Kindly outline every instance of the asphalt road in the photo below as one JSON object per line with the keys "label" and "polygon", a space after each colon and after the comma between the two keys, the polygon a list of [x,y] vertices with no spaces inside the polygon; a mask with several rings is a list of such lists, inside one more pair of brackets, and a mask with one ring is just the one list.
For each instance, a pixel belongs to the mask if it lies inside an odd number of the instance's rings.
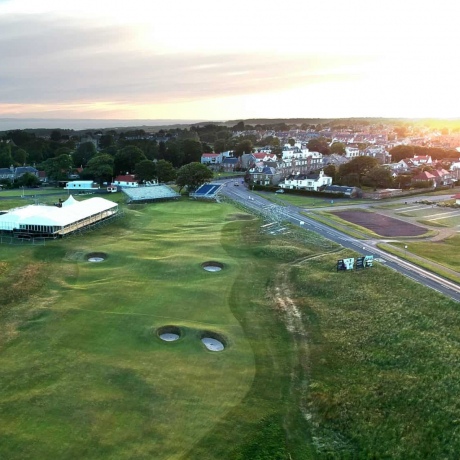
{"label": "asphalt road", "polygon": [[460,302],[460,286],[398,257],[385,252],[362,240],[356,239],[324,224],[309,218],[301,213],[300,208],[291,205],[285,206],[277,205],[250,191],[245,185],[234,186],[234,181],[225,181],[226,185],[222,188],[220,193],[231,199],[241,203],[246,207],[260,213],[277,216],[282,219],[303,229],[315,232],[332,241],[363,255],[373,255],[375,262],[384,264],[388,267],[419,283],[455,300]]}

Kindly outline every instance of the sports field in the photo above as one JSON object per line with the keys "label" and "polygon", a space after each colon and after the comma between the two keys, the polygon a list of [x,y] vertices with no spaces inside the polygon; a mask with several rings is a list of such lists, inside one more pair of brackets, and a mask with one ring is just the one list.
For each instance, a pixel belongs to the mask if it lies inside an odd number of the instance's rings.
{"label": "sports field", "polygon": [[428,225],[444,227],[460,227],[460,209],[423,204],[424,203],[414,203],[416,204],[402,205],[392,210],[398,215],[415,218],[418,222],[422,222]]}
{"label": "sports field", "polygon": [[[52,242],[44,246],[2,247],[0,288],[4,294],[0,315],[0,459],[241,459],[380,458],[455,458],[460,446],[456,421],[460,419],[458,351],[460,313],[457,304],[376,264],[372,269],[347,273],[335,271],[336,259],[354,254],[332,246],[316,234],[297,231],[274,237],[260,232],[261,223],[229,205],[184,200],[180,202],[130,206],[121,220],[85,235]],[[199,339],[206,334],[216,334],[226,344],[222,352],[209,351]],[[182,335],[178,341],[164,342],[156,332],[163,326],[176,326]],[[206,272],[200,264],[214,260],[224,265],[221,272]],[[98,263],[88,263],[87,256],[96,253],[106,260]]]}

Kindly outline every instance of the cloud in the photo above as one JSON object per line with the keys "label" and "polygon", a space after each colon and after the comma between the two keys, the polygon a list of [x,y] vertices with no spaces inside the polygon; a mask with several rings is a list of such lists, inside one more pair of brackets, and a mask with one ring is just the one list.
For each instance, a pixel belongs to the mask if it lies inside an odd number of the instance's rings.
{"label": "cloud", "polygon": [[244,53],[208,54],[197,52],[177,52],[168,54],[150,47],[145,48],[137,40],[136,35],[129,26],[97,26],[70,20],[57,22],[44,16],[28,16],[0,17],[0,54],[3,58],[0,74],[0,98],[4,103],[17,104],[54,104],[107,101],[130,104],[137,103],[162,103],[230,95],[266,92],[314,83],[319,80],[332,80],[354,77],[347,69],[350,65],[347,59],[338,56],[325,58],[317,56],[279,55],[264,53]]}

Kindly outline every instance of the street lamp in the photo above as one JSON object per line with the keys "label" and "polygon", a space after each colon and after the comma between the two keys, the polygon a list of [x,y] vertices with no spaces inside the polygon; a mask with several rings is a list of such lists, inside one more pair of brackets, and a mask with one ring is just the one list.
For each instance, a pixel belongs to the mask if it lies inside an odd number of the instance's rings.
{"label": "street lamp", "polygon": [[407,250],[408,246],[406,245],[404,246],[405,252],[405,257],[407,257]]}

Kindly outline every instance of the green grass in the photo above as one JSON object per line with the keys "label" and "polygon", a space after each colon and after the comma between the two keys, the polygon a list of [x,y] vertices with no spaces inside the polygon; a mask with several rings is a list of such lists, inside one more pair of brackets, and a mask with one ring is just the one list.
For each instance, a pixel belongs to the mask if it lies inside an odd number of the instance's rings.
{"label": "green grass", "polygon": [[264,198],[275,202],[284,203],[306,208],[324,207],[331,208],[351,205],[364,204],[370,202],[370,201],[342,198],[337,198],[331,197],[331,198],[304,196],[286,193],[282,194],[270,193],[265,192],[261,193],[255,192]]}
{"label": "green grass", "polygon": [[293,269],[290,275],[310,338],[310,360],[311,372],[307,407],[312,426],[314,443],[322,458],[390,458],[394,459],[423,458],[456,458],[460,444],[460,437],[457,427],[460,410],[457,400],[460,382],[456,364],[460,358],[457,342],[460,337],[458,305],[442,296],[379,266],[358,272],[332,272],[334,260],[323,258]]}
{"label": "green grass", "polygon": [[[411,242],[407,245],[410,252],[419,256],[435,262],[453,270],[460,272],[460,256],[458,249],[460,242],[460,235],[456,235],[444,240],[435,242]],[[393,243],[394,246],[404,249],[404,243]]]}
{"label": "green grass", "polygon": [[[85,236],[58,241],[39,248],[3,248],[2,291],[12,292],[2,309],[2,333],[0,362],[2,387],[0,408],[2,415],[0,457],[8,458],[193,458],[194,444],[201,458],[214,458],[215,438],[224,453],[238,445],[238,440],[253,432],[267,416],[285,423],[286,413],[302,427],[300,412],[290,400],[290,377],[292,371],[290,338],[265,304],[265,290],[278,259],[297,259],[311,255],[313,250],[292,241],[274,244],[273,239],[259,235],[256,223],[239,219],[232,206],[184,201],[180,202],[128,207],[127,216],[121,221]],[[199,340],[203,330],[215,331],[226,338],[229,347],[222,353],[208,352]],[[165,344],[153,334],[156,328],[170,323],[181,327],[185,335],[176,343]],[[232,415],[232,410],[244,415],[244,421],[210,439],[205,436]],[[264,242],[256,247],[241,240],[241,230],[249,226]],[[206,260],[219,260],[226,267],[221,273],[209,274],[199,265]],[[86,263],[85,255],[93,251],[108,253],[107,261],[99,264]],[[290,441],[294,449],[308,449],[298,437]],[[243,450],[253,441],[245,440]],[[242,323],[253,329],[245,332]],[[287,446],[276,447],[286,452]]]}
{"label": "green grass", "polygon": [[0,198],[5,197],[17,197],[24,196],[29,197],[33,196],[44,195],[52,193],[58,193],[63,192],[63,188],[53,187],[47,187],[43,188],[26,188],[10,189],[0,190]]}
{"label": "green grass", "polygon": [[[369,270],[336,273],[336,259],[355,255],[348,250],[332,254],[332,246],[312,232],[273,237],[260,233],[260,224],[229,205],[185,200],[173,203],[127,206],[124,218],[89,234],[53,242],[43,247],[2,247],[0,287],[4,293],[0,314],[0,458],[15,459],[229,459],[396,458],[453,458],[460,449],[458,396],[460,377],[459,365],[460,315],[457,304],[377,264]],[[213,331],[225,337],[228,347],[221,353],[208,352],[199,340],[203,331]],[[184,332],[179,342],[164,343],[153,333],[157,327],[174,324]],[[223,272],[207,273],[199,265],[208,259],[223,262]],[[107,259],[98,265],[86,262],[85,255],[94,251],[108,253]]]}

